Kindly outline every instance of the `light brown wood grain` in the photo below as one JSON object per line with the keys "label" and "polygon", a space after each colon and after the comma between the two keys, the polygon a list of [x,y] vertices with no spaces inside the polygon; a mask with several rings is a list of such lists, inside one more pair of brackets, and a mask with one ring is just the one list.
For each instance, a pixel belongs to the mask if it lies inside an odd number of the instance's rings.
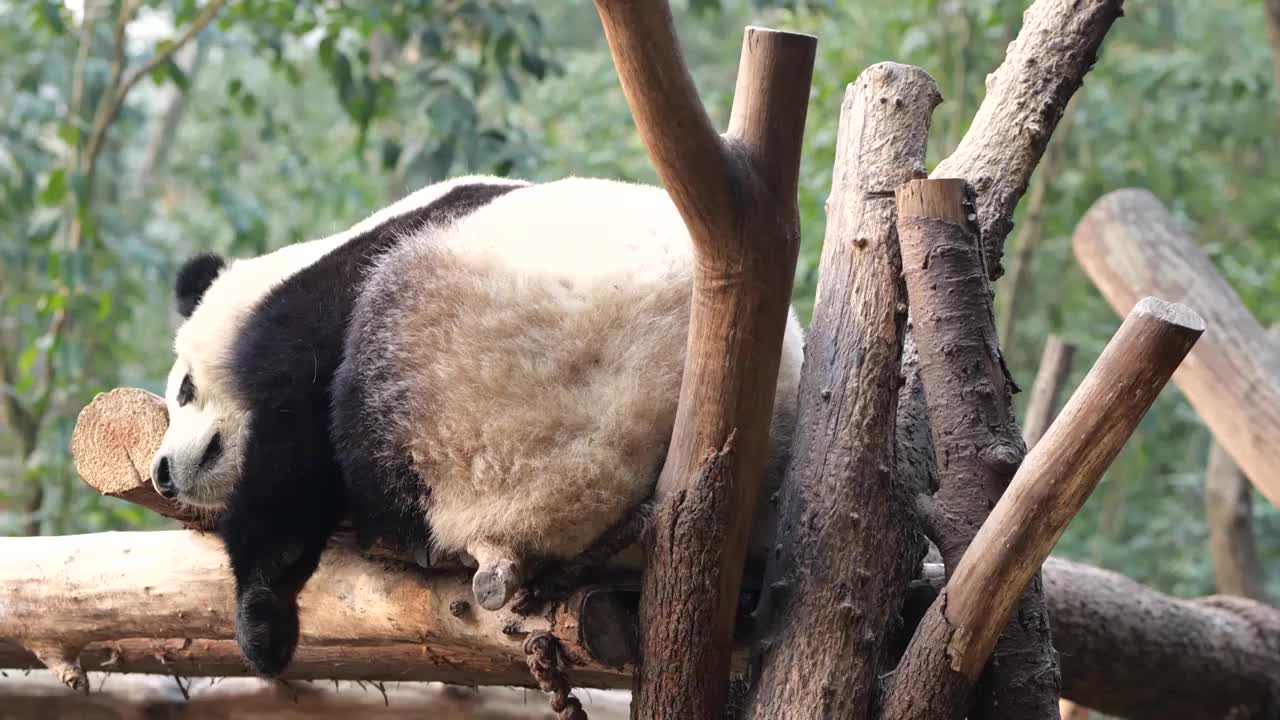
{"label": "light brown wood grain", "polygon": [[891,188],[924,173],[924,156],[931,114],[940,99],[935,81],[921,69],[892,62],[869,66],[846,91],[842,105],[817,300],[809,333],[789,468],[781,491],[777,546],[766,570],[764,601],[756,614],[766,626],[761,671],[751,706],[754,718],[862,717],[870,707],[882,672],[881,651],[898,616],[890,599],[913,575],[924,546],[904,508],[897,505],[889,471],[893,464],[896,385],[906,316]]}
{"label": "light brown wood grain", "polygon": [[976,681],[995,640],[992,618],[1007,618],[1021,591],[1040,566],[1168,380],[1206,328],[1203,321],[1190,308],[1148,297],[1136,304],[1041,441],[1028,454],[1010,484],[973,541],[948,585],[945,616],[955,630],[947,647],[953,669]]}
{"label": "light brown wood grain", "polygon": [[666,1],[596,0],[596,4],[624,92],[655,169],[690,231],[695,255],[689,340],[675,427],[656,492],[658,507],[641,597],[642,661],[636,684],[635,715],[646,718],[708,718],[719,715],[727,697],[729,657],[748,536],[767,451],[767,433],[799,241],[796,183],[816,42],[811,36],[751,27],[745,33],[728,132],[722,138],[714,132],[685,63]]}
{"label": "light brown wood grain", "polygon": [[[234,639],[233,582],[226,554],[216,538],[193,530],[118,532],[52,537],[0,538],[0,638],[33,651],[43,661],[65,663],[71,673],[86,646],[128,648],[136,656],[138,646],[159,643],[166,662],[184,662],[184,673],[215,675],[244,673]],[[529,683],[521,643],[534,630],[553,630],[578,666],[571,672],[575,682],[588,686],[625,687],[631,667],[610,668],[594,660],[584,645],[583,590],[541,615],[522,617],[508,611],[488,612],[474,606],[466,573],[425,573],[399,564],[372,561],[342,547],[329,548],[300,597],[301,648],[286,676],[309,678],[386,679],[430,679],[472,683]]]}
{"label": "light brown wood grain", "polygon": [[1155,295],[1188,305],[1205,318],[1208,331],[1175,374],[1174,381],[1225,449],[1262,495],[1280,508],[1280,356],[1263,328],[1192,237],[1185,232],[1155,196],[1146,190],[1128,189],[1109,193],[1096,201],[1074,230],[1073,245],[1077,260],[1117,313],[1125,314],[1141,296]]}

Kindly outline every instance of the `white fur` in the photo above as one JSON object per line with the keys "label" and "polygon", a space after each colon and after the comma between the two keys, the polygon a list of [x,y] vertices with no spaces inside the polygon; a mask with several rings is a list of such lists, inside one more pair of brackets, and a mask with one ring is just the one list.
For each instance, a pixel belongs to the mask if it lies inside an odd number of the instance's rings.
{"label": "white fur", "polygon": [[[511,558],[530,553],[572,558],[649,494],[665,453],[677,406],[687,338],[693,262],[692,247],[683,222],[662,189],[602,180],[571,179],[535,186],[504,195],[448,228],[430,230],[402,244],[380,262],[365,293],[395,300],[378,305],[389,318],[372,354],[391,366],[397,380],[376,403],[385,408],[395,442],[411,456],[419,475],[430,482],[430,505],[424,508],[436,542],[447,551],[486,545],[509,549]],[[775,405],[774,437],[784,448],[793,422],[802,351],[800,327],[793,314],[787,325]]]}
{"label": "white fur", "polygon": [[[238,474],[243,443],[241,435],[248,423],[247,410],[233,380],[230,366],[232,346],[244,322],[257,303],[275,287],[345,243],[387,221],[433,202],[458,185],[479,182],[488,184],[513,183],[505,179],[469,175],[427,186],[380,210],[345,231],[322,239],[290,245],[261,256],[241,259],[231,258],[205,293],[191,315],[179,326],[174,343],[176,359],[167,379],[165,395],[170,421],[155,460],[168,456],[172,474],[182,493],[182,499],[190,504],[215,508],[224,503]],[[221,432],[225,449],[220,460],[213,466],[197,472],[197,465],[214,432]],[[179,408],[176,400],[183,377],[190,372],[196,389],[195,401]]]}

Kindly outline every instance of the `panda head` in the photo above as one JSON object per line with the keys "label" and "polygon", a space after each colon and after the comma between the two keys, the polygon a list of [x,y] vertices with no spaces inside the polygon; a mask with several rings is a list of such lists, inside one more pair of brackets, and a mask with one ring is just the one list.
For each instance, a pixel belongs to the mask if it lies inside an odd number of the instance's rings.
{"label": "panda head", "polygon": [[176,359],[168,375],[165,392],[169,424],[151,465],[152,484],[161,495],[197,507],[216,509],[224,504],[238,476],[240,437],[246,415],[230,385],[229,358],[238,303],[225,303],[223,297],[210,297],[216,281],[230,273],[230,264],[221,256],[202,254],[185,261],[176,276],[175,291],[179,313],[184,319],[175,340]]}

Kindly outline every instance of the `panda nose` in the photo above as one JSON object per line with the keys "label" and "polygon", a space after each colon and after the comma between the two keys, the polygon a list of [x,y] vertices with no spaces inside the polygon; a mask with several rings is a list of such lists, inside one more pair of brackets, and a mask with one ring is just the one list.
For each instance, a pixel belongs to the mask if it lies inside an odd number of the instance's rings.
{"label": "panda nose", "polygon": [[169,459],[165,456],[161,456],[157,458],[152,470],[152,478],[154,486],[158,493],[166,498],[173,499],[177,494],[177,489],[173,482],[170,469]]}

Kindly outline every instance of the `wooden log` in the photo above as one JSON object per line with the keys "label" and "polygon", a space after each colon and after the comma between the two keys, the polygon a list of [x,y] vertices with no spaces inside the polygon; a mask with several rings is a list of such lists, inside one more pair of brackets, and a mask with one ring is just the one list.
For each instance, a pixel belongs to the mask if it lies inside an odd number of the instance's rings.
{"label": "wooden log", "polygon": [[[882,717],[887,720],[927,717],[962,717],[965,699],[976,682],[1004,625],[1026,586],[1171,375],[1204,330],[1203,321],[1187,307],[1146,297],[1135,306],[1043,439],[1030,452],[914,634],[900,665]],[[931,682],[904,682],[911,677],[929,678]]]}
{"label": "wooden log", "polygon": [[728,130],[722,139],[714,131],[683,59],[666,1],[595,0],[626,99],[658,175],[691,233],[695,256],[689,341],[673,435],[656,490],[658,507],[641,592],[642,658],[633,713],[640,718],[708,718],[719,715],[727,697],[729,656],[750,526],[765,463],[770,415],[799,242],[799,225],[796,195],[800,152],[816,43],[811,36],[754,28],[746,30]]}
{"label": "wooden log", "polygon": [[894,423],[905,305],[891,191],[903,181],[924,175],[924,155],[931,112],[940,100],[935,81],[923,70],[890,62],[869,66],[847,90],[842,107],[817,302],[806,345],[806,358],[800,386],[798,419],[781,500],[776,553],[770,555],[758,617],[765,623],[761,671],[751,704],[753,717],[867,717],[883,671],[881,647],[897,619],[898,594],[914,574],[925,548],[904,508],[896,502],[893,479]]}
{"label": "wooden log", "polygon": [[[73,695],[44,675],[17,676],[12,673],[0,683],[4,693],[4,708],[0,715],[8,720],[35,718],[92,718],[99,720],[244,720],[248,718],[269,718],[273,720],[417,720],[424,718],[453,720],[546,720],[553,717],[544,704],[534,702],[525,688],[461,688],[433,683],[405,682],[392,683],[340,681],[274,683],[257,678],[214,678],[192,677],[167,672],[153,675],[92,674],[92,697]],[[583,702],[592,720],[622,720],[629,716],[629,695],[621,691],[594,691]]]}
{"label": "wooden log", "polygon": [[1096,61],[1101,44],[1114,21],[1122,15],[1123,0],[1036,0],[1024,13],[1022,26],[1000,66],[986,78],[986,95],[957,149],[933,170],[932,178],[959,178],[967,180],[977,192],[977,213],[987,270],[992,280],[1003,274],[1001,262],[1005,240],[1013,226],[1013,213],[1068,103]]}
{"label": "wooden log", "polygon": [[[1242,598],[1215,596],[1193,599],[1175,598],[1143,586],[1121,574],[1052,556],[1043,563],[1045,594],[1062,667],[1064,698],[1109,716],[1140,720],[1262,720],[1276,717],[1280,692],[1280,610]],[[941,565],[926,565],[921,579],[913,584],[903,616],[908,627],[915,626],[935,600],[944,583]]]}
{"label": "wooden log", "polygon": [[1056,416],[1059,397],[1070,373],[1075,348],[1056,335],[1050,334],[1047,338],[1028,402],[1023,422],[1023,438],[1028,449],[1034,446],[1041,438]]}
{"label": "wooden log", "polygon": [[[1001,497],[1026,453],[1014,414],[1012,396],[1015,389],[1000,350],[991,297],[967,186],[964,180],[914,180],[896,190],[904,275],[915,329],[921,375],[933,436],[939,487],[932,495],[919,495],[918,506],[927,534],[939,549],[948,572],[954,572],[989,512]],[[983,676],[986,696],[979,701],[983,718],[1056,719],[1060,680],[1039,578],[1035,573],[1020,600],[1015,619],[1007,624],[996,643],[994,659]],[[933,678],[899,673],[895,681],[899,692],[907,692],[906,683],[928,684]]]}
{"label": "wooden log", "polygon": [[1085,214],[1076,228],[1072,240],[1077,260],[1116,311],[1124,315],[1141,295],[1156,295],[1189,305],[1206,319],[1210,329],[1175,375],[1173,380],[1251,482],[1274,505],[1280,508],[1280,358],[1261,326],[1191,236],[1182,229],[1154,195],[1144,190],[1128,189],[1104,194]]}
{"label": "wooden log", "polygon": [[[373,561],[341,546],[328,548],[317,571],[300,596],[301,648],[286,676],[304,678],[439,680],[469,684],[529,684],[522,644],[529,633],[547,629],[556,635],[577,667],[571,673],[577,684],[619,688],[629,680],[635,640],[618,631],[629,626],[632,614],[618,605],[612,591],[586,588],[543,614],[524,618],[508,611],[487,612],[474,606],[466,573],[427,573],[399,563]],[[217,538],[195,531],[97,533],[91,535],[0,539],[0,638],[32,651],[47,666],[58,666],[68,684],[83,683],[84,647],[125,657],[142,653],[145,672],[146,648],[162,643],[161,666],[180,664],[184,673],[195,675],[241,674],[244,670],[234,640],[233,583],[226,554]]]}

